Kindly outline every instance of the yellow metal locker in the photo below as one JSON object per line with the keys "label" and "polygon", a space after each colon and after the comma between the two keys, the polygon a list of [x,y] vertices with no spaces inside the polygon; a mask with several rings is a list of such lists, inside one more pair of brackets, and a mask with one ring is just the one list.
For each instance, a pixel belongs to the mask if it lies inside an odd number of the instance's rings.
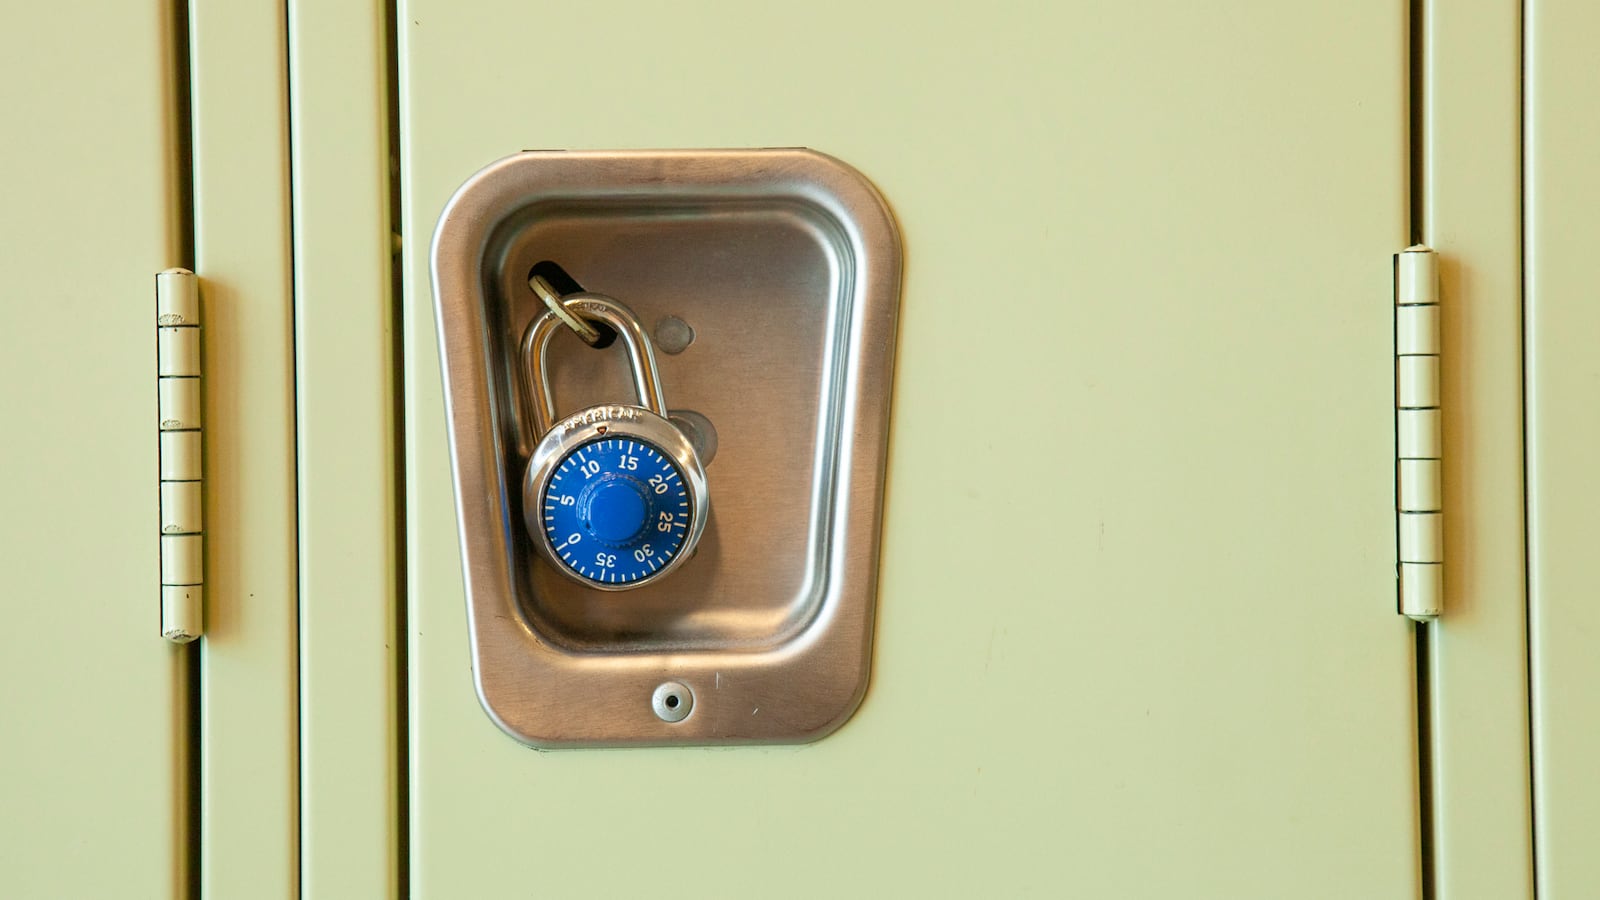
{"label": "yellow metal locker", "polygon": [[[1582,642],[1599,571],[1589,562],[1586,265],[1594,13],[1572,0],[1468,3],[1004,4],[936,11],[890,3],[595,5],[421,0],[230,5],[198,0],[183,8],[32,9],[7,41],[4,144],[3,269],[19,300],[4,349],[10,630],[0,649],[8,691],[0,891],[9,896],[765,895],[1533,896],[1586,891],[1593,668]],[[860,168],[887,197],[905,248],[871,683],[861,709],[833,736],[799,746],[529,751],[496,729],[474,695],[427,243],[452,192],[482,165],[520,150],[815,147]],[[177,263],[197,269],[205,308],[205,638],[186,651],[159,640],[153,275]],[[1390,255],[1419,241],[1439,251],[1446,613],[1418,627],[1394,614],[1396,464]]]}

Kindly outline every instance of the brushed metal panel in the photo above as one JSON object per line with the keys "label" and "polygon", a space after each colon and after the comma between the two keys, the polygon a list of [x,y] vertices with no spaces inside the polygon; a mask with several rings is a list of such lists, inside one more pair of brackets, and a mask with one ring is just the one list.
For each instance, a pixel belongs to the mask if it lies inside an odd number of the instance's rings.
{"label": "brushed metal panel", "polygon": [[[884,204],[864,178],[834,159],[806,150],[526,153],[493,164],[472,178],[446,207],[434,241],[434,273],[479,694],[497,723],[523,741],[541,745],[815,740],[849,717],[865,689],[875,584],[890,375],[900,269],[898,236]],[[589,290],[616,296],[648,323],[672,317],[688,323],[697,337],[683,352],[658,359],[669,406],[693,410],[715,424],[720,443],[710,475],[712,515],[696,555],[668,579],[617,595],[604,595],[563,577],[536,555],[522,522],[520,480],[538,436],[527,420],[519,347],[528,322],[546,309],[529,285],[529,271],[544,261],[557,263]],[[571,335],[548,354],[560,416],[600,403],[636,403],[629,369],[618,351],[597,352]],[[669,724],[650,712],[650,692],[667,679],[685,683],[700,699],[687,719]]]}

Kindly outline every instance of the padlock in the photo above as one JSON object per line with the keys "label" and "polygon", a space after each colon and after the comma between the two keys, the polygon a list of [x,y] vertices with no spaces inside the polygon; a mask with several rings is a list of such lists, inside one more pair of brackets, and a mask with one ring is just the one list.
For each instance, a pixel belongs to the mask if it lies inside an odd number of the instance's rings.
{"label": "padlock", "polygon": [[569,295],[563,302],[566,312],[613,327],[629,354],[639,403],[592,406],[552,423],[554,402],[546,355],[551,336],[566,327],[554,311],[547,311],[528,326],[521,343],[524,409],[539,436],[525,471],[522,489],[524,523],[538,551],[561,573],[593,589],[615,591],[645,586],[673,572],[690,557],[706,526],[710,497],[704,468],[690,440],[669,419],[652,345],[634,314],[619,302],[600,294]]}

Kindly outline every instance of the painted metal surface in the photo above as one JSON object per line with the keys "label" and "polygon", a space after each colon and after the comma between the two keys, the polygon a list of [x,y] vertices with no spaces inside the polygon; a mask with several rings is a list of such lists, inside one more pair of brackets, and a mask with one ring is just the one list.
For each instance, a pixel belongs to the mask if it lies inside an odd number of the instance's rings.
{"label": "painted metal surface", "polygon": [[71,5],[36,5],[0,36],[0,114],[9,125],[0,145],[0,266],[12,323],[0,332],[0,457],[6,469],[0,485],[0,559],[6,578],[0,599],[7,626],[0,634],[0,730],[0,894],[9,898],[178,896],[187,886],[187,649],[160,638],[154,308],[156,272],[182,262],[179,230],[180,188],[170,16],[163,2],[131,2],[90,10]]}
{"label": "painted metal surface", "polygon": [[1600,756],[1600,659],[1595,640],[1600,633],[1600,513],[1600,467],[1596,463],[1600,424],[1596,397],[1600,379],[1600,313],[1593,262],[1600,234],[1600,135],[1595,111],[1600,101],[1600,58],[1593,49],[1600,38],[1600,7],[1577,0],[1535,0],[1527,5],[1526,31],[1527,77],[1525,84],[1526,293],[1529,575],[1535,820],[1538,896],[1544,900],[1568,900],[1592,895],[1600,881],[1600,856],[1593,851],[1600,833],[1600,783],[1594,774]]}
{"label": "painted metal surface", "polygon": [[295,292],[296,441],[299,514],[300,888],[307,898],[395,897],[399,889],[398,839],[403,786],[398,777],[398,576],[392,284],[393,248],[389,213],[386,12],[376,0],[294,0],[288,4],[289,65]]}
{"label": "painted metal surface", "polygon": [[200,833],[202,893],[207,897],[294,896],[298,886],[295,482],[294,407],[290,280],[289,187],[283,10],[279,3],[196,0],[190,10],[194,182],[195,270],[201,275],[207,325],[207,546],[206,635],[201,646],[202,795]]}
{"label": "painted metal surface", "polygon": [[[1417,891],[1411,626],[1394,614],[1389,254],[1407,243],[1406,26],[1401,6],[1377,2],[1207,7],[1176,3],[997,5],[911,17],[893,4],[552,6],[412,0],[399,10],[405,232],[425,235],[464,174],[512,149],[817,145],[852,161],[893,198],[907,246],[874,679],[861,713],[828,740],[795,748],[530,753],[483,718],[472,692],[425,250],[413,239],[405,252],[412,894],[419,897],[577,892],[701,896],[765,887],[779,895],[856,892],[1222,897],[1413,897]],[[604,65],[529,65],[530,36],[544,47],[605,46]]]}
{"label": "painted metal surface", "polygon": [[1522,500],[1520,80],[1520,4],[1503,0],[1475,0],[1467,3],[1426,2],[1421,22],[1421,171],[1420,238],[1439,252],[1443,365],[1440,388],[1447,413],[1443,429],[1446,585],[1444,615],[1428,628],[1434,872],[1438,898],[1498,900],[1532,895],[1531,815],[1528,778],[1526,621]]}

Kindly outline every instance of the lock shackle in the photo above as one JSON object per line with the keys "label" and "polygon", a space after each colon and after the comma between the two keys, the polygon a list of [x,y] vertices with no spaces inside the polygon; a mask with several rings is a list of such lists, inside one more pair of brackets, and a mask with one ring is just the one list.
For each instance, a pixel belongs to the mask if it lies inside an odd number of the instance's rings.
{"label": "lock shackle", "polygon": [[[668,411],[652,345],[634,313],[618,301],[601,294],[585,292],[568,295],[561,300],[565,310],[582,318],[603,322],[615,330],[628,351],[636,391],[641,405],[665,419]],[[554,310],[547,310],[526,328],[521,343],[521,373],[525,412],[535,427],[535,441],[550,431],[554,423],[554,396],[548,370],[548,344],[558,329],[570,330]]]}

